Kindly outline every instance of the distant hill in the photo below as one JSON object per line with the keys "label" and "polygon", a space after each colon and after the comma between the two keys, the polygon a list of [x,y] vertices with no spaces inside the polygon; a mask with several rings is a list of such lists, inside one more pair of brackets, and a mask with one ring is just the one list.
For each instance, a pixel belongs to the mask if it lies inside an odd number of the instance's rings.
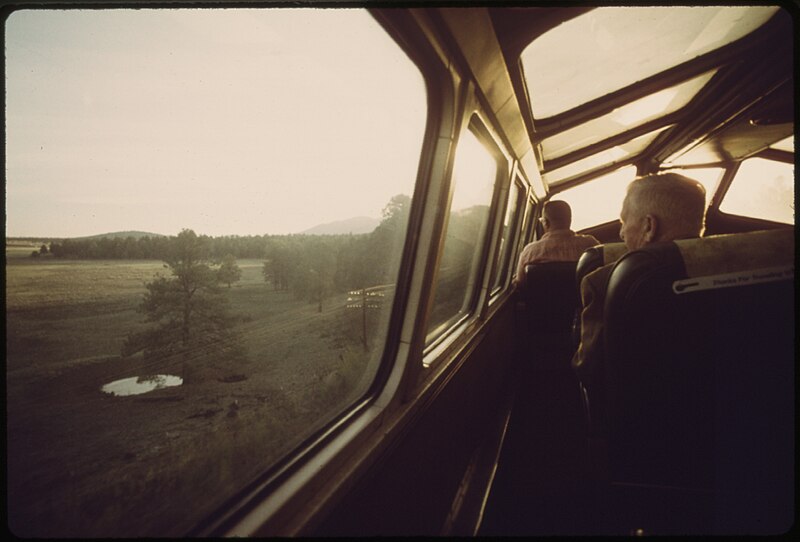
{"label": "distant hill", "polygon": [[120,232],[113,232],[88,236],[71,238],[75,240],[83,240],[109,238],[110,239],[132,237],[136,239],[147,237],[167,237],[161,234],[138,231],[122,231]]}
{"label": "distant hill", "polygon": [[371,233],[380,223],[380,220],[376,218],[364,217],[355,217],[353,218],[317,225],[299,233],[306,234],[318,235],[355,234]]}

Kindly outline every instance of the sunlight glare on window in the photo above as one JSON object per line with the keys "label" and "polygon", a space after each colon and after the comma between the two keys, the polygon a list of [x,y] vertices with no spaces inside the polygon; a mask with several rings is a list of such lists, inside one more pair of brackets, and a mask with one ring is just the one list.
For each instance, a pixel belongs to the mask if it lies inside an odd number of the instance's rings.
{"label": "sunlight glare on window", "polygon": [[794,169],[792,164],[758,158],[752,158],[742,163],[720,205],[720,210],[727,213],[789,224],[795,224],[794,193]]}
{"label": "sunlight glare on window", "polygon": [[551,185],[555,185],[570,178],[603,166],[612,164],[634,156],[642,151],[664,130],[671,127],[671,125],[662,127],[614,147],[607,149],[544,174],[544,179]]}
{"label": "sunlight glare on window", "polygon": [[627,105],[615,109],[610,115],[613,119],[628,128],[641,124],[647,119],[671,113],[686,105],[705,85],[717,71],[713,70],[678,85],[665,89],[635,101]]}
{"label": "sunlight glare on window", "polygon": [[779,8],[775,6],[752,7],[744,6],[661,6],[655,7],[623,6],[608,6],[595,8],[548,31],[533,41],[520,55],[535,119],[547,118],[619,89],[734,41],[750,33],[768,21]]}
{"label": "sunlight glare on window", "polygon": [[466,131],[459,142],[453,174],[455,187],[451,205],[451,213],[456,213],[477,205],[488,204],[487,197],[490,198],[494,181],[494,175],[497,169],[495,160],[472,132]]}
{"label": "sunlight glare on window", "polygon": [[498,167],[496,160],[472,132],[468,129],[462,135],[458,143],[453,173],[453,195],[447,221],[446,238],[435,284],[436,288],[430,317],[428,323],[428,342],[435,340],[455,322],[469,314],[476,291],[489,214]]}
{"label": "sunlight glare on window", "polygon": [[634,179],[636,175],[636,167],[626,166],[606,175],[558,193],[556,198],[566,201],[572,209],[572,230],[577,231],[582,229],[618,219],[627,187]]}

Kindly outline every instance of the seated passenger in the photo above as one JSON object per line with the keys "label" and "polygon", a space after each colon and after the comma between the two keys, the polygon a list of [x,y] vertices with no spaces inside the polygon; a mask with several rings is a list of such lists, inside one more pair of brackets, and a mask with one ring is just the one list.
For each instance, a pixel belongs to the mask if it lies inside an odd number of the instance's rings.
{"label": "seated passenger", "polygon": [[[621,226],[620,235],[628,251],[636,250],[651,243],[699,237],[704,229],[705,199],[705,190],[701,184],[687,177],[672,172],[644,177],[633,181],[628,187],[620,215]],[[585,276],[581,284],[581,296],[582,302],[580,344],[572,360],[572,366],[581,380],[587,382],[602,363],[603,338],[602,333],[603,313],[606,289],[614,262],[603,266]]]}
{"label": "seated passenger", "polygon": [[577,234],[570,229],[571,221],[571,208],[565,201],[547,201],[544,206],[541,220],[544,232],[543,236],[538,240],[530,243],[524,247],[520,255],[515,276],[513,280],[514,285],[518,286],[524,277],[525,266],[532,263],[577,261],[584,250],[590,247],[600,244],[598,240],[590,235]]}

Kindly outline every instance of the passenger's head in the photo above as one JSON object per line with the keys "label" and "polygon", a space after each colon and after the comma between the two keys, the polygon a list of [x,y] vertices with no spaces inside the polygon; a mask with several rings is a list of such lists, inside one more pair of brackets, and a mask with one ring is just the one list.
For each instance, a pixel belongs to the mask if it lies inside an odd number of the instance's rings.
{"label": "passenger's head", "polygon": [[569,229],[571,224],[571,207],[564,201],[549,201],[544,204],[542,219],[544,231]]}
{"label": "passenger's head", "polygon": [[705,203],[705,190],[699,182],[675,173],[664,173],[644,177],[634,180],[628,187],[620,215],[621,223],[620,236],[629,250],[635,250],[650,243],[697,237],[702,234],[704,227]]}

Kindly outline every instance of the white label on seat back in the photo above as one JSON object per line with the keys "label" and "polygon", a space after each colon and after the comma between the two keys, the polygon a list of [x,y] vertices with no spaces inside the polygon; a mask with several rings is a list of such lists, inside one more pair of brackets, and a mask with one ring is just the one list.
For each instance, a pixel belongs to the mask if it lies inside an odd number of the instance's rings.
{"label": "white label on seat back", "polygon": [[752,285],[753,284],[794,279],[794,265],[766,268],[690,278],[676,281],[672,285],[673,292],[677,294],[684,294],[704,290]]}

